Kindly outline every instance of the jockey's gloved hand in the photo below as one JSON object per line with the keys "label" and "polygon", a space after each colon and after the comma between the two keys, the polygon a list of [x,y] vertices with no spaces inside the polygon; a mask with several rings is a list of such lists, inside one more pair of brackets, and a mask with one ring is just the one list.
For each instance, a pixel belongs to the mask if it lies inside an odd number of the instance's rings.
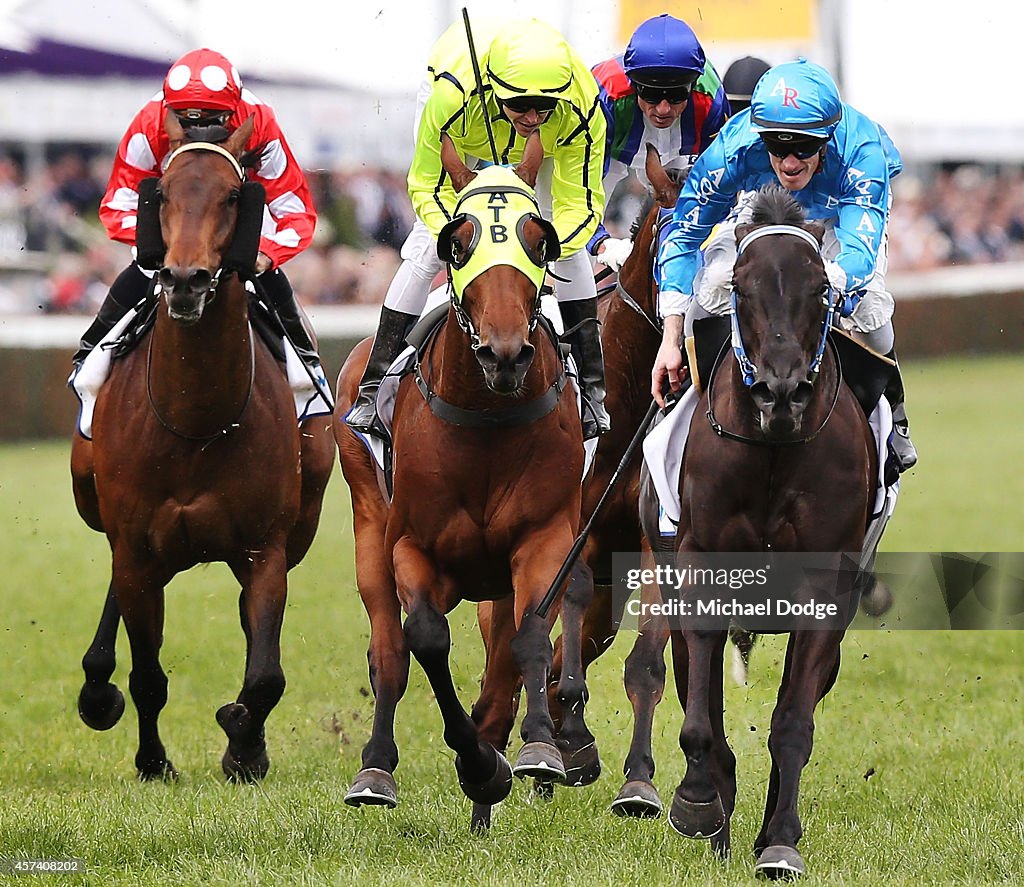
{"label": "jockey's gloved hand", "polygon": [[598,252],[597,259],[613,271],[618,271],[632,252],[632,241],[625,239],[618,239],[609,237],[602,242],[602,249]]}

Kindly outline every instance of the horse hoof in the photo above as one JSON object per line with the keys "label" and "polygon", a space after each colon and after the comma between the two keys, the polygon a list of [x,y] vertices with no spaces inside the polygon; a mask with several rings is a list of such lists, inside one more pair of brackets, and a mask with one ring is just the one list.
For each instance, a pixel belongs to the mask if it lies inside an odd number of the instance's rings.
{"label": "horse hoof", "polygon": [[700,839],[708,839],[719,833],[725,825],[724,808],[718,795],[713,801],[704,803],[692,802],[682,797],[677,789],[669,813],[669,823],[674,830],[685,837]]}
{"label": "horse hoof", "polygon": [[145,763],[141,765],[136,761],[138,779],[142,782],[160,781],[169,782],[176,782],[180,775],[169,760]]}
{"label": "horse hoof", "polygon": [[474,803],[472,809],[470,829],[473,834],[482,834],[488,832],[491,826],[491,821],[493,805],[488,804]]}
{"label": "horse hoof", "polygon": [[110,729],[120,721],[125,709],[125,701],[123,693],[112,682],[99,686],[86,682],[81,689],[78,701],[78,712],[83,722],[92,729],[102,731]]}
{"label": "horse hoof", "polygon": [[625,783],[620,790],[616,798],[611,805],[612,812],[619,816],[637,818],[659,818],[663,812],[663,805],[655,788],[651,783],[638,780],[632,780]]}
{"label": "horse hoof", "polygon": [[385,806],[393,810],[397,805],[397,786],[392,774],[384,770],[376,768],[363,768],[355,777],[348,792],[343,799],[348,806],[358,807],[363,805],[376,806]]}
{"label": "horse hoof", "polygon": [[461,759],[457,756],[455,763],[459,779],[459,784],[465,795],[477,804],[490,806],[498,803],[506,798],[511,791],[512,783],[512,770],[506,758],[502,753],[495,750],[496,760],[495,770],[491,777],[482,783],[475,783],[465,780],[462,775]]}
{"label": "horse hoof", "polygon": [[570,753],[562,753],[562,759],[565,765],[565,784],[574,787],[586,786],[594,783],[599,778],[601,771],[601,764],[596,743],[591,743]]}
{"label": "horse hoof", "polygon": [[261,780],[268,774],[270,767],[270,762],[265,747],[245,756],[244,761],[232,752],[230,746],[222,758],[222,769],[228,782],[252,784]]}
{"label": "horse hoof", "polygon": [[795,848],[782,845],[771,845],[760,852],[755,867],[755,872],[757,876],[773,880],[786,879],[795,879],[805,874],[805,864],[800,854]]}
{"label": "horse hoof", "polygon": [[543,742],[529,742],[523,746],[517,758],[516,764],[512,771],[515,776],[522,779],[529,777],[549,782],[564,782],[566,774],[559,751],[555,745]]}
{"label": "horse hoof", "polygon": [[554,794],[554,783],[546,780],[539,779],[535,779],[533,785],[533,795],[540,800],[547,802],[553,800]]}

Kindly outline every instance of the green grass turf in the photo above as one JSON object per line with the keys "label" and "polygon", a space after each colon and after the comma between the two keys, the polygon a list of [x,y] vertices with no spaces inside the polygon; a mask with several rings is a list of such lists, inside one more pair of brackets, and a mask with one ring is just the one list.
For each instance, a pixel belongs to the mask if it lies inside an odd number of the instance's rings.
{"label": "green grass turf", "polygon": [[[738,758],[739,800],[733,823],[733,857],[720,863],[705,844],[683,840],[661,821],[627,822],[608,814],[632,724],[620,677],[632,638],[624,634],[592,670],[588,719],[601,747],[606,772],[593,787],[557,791],[552,803],[539,802],[518,782],[486,837],[468,834],[469,803],[460,792],[432,698],[417,664],[398,716],[400,808],[352,810],[341,801],[369,731],[372,708],[364,660],[369,628],[354,583],[350,512],[340,471],[332,480],[319,536],[307,560],[292,573],[282,651],[289,689],[267,723],[272,772],[261,786],[226,785],[218,764],[226,742],[213,713],[239,691],[244,653],[233,578],[222,564],[198,568],[178,577],[168,589],[164,665],[170,680],[170,700],[160,720],[163,739],[182,776],[177,784],[138,784],[134,776],[136,715],[130,702],[121,724],[106,733],[92,733],[76,716],[81,659],[95,629],[110,571],[107,543],[77,519],[70,490],[66,441],[0,446],[0,554],[3,621],[0,644],[0,858],[79,857],[87,863],[85,875],[47,875],[48,883],[150,885],[205,884],[733,884],[753,882],[750,847],[760,823],[769,765],[765,742],[781,666],[784,639],[768,637],[756,648],[748,687],[726,684],[726,726]],[[1019,775],[1024,754],[1022,635],[1017,632],[859,631],[848,634],[838,685],[818,709],[815,750],[802,782],[801,807],[809,884],[1024,884],[1024,796]],[[1022,548],[1024,476],[1017,467],[1024,413],[1015,383],[1024,376],[1024,359],[978,358],[906,366],[910,414],[922,464],[908,478],[883,547],[893,551],[1014,551]],[[679,704],[669,691],[655,722],[656,781],[666,802],[682,774]],[[482,657],[470,607],[453,613],[454,677],[467,707],[475,694]],[[122,630],[115,681],[127,692],[128,650]],[[0,883],[33,884],[44,876],[0,874]]]}

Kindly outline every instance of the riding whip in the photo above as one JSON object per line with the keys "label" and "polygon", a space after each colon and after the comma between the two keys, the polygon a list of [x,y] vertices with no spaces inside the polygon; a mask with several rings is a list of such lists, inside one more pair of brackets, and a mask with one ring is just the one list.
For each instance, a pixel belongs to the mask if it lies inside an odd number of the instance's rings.
{"label": "riding whip", "polygon": [[467,8],[463,7],[462,12],[470,56],[486,129],[493,163],[498,164],[498,156],[490,121],[489,114],[484,95],[482,78],[476,53]]}
{"label": "riding whip", "polygon": [[653,399],[633,438],[626,449],[617,467],[583,529],[575,541],[554,580],[536,610],[538,616],[545,618],[559,590],[575,564],[588,538],[595,520],[602,509],[606,501],[645,435],[659,408],[658,402]]}

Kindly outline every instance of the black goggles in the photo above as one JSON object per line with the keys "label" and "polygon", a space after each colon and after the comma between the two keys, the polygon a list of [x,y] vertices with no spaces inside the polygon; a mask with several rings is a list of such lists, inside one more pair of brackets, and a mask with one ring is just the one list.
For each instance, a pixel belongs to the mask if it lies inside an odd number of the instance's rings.
{"label": "black goggles", "polygon": [[659,104],[663,100],[671,104],[680,104],[689,100],[693,88],[693,84],[682,83],[669,85],[659,85],[645,84],[632,81],[633,88],[638,98],[653,105]]}
{"label": "black goggles", "polygon": [[800,160],[806,160],[817,154],[826,144],[828,140],[814,137],[791,135],[787,133],[780,134],[762,133],[760,137],[768,152],[779,159],[784,159],[790,155],[794,155]]}
{"label": "black goggles", "polygon": [[548,113],[554,110],[558,102],[557,98],[546,96],[520,96],[501,100],[501,104],[515,113],[526,113],[531,110],[535,110],[540,114]]}
{"label": "black goggles", "polygon": [[186,129],[196,126],[224,126],[231,115],[230,111],[190,109],[174,111],[181,126]]}

